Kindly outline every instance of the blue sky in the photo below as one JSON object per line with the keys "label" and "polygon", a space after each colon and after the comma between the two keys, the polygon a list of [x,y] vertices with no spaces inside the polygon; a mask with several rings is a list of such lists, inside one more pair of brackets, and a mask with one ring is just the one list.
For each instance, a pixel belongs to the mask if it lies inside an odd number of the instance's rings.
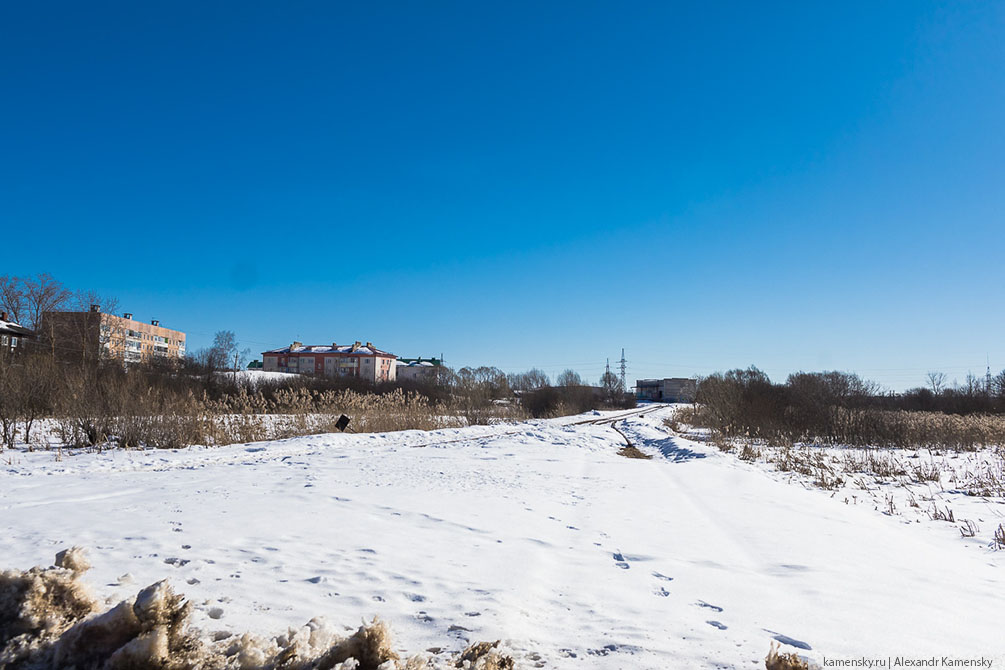
{"label": "blue sky", "polygon": [[630,377],[691,375],[756,364],[778,380],[794,370],[853,370],[895,389],[923,383],[926,370],[944,370],[951,378],[1005,368],[1005,224],[1005,40],[1005,5],[994,3],[689,4],[561,3],[98,3],[6,3],[0,12],[0,274],[51,273],[66,284],[117,297],[123,310],[188,332],[190,350],[208,345],[217,330],[230,329],[255,352],[289,343],[368,340],[401,356],[444,355],[452,366],[489,364],[511,372],[537,366],[554,375],[569,366],[594,380],[626,348]]}

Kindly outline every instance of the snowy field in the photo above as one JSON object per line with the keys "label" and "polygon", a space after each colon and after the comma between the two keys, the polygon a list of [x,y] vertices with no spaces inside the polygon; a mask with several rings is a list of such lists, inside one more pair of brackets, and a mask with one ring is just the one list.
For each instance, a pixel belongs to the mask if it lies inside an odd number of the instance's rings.
{"label": "snowy field", "polygon": [[619,457],[624,439],[608,426],[574,423],[584,417],[425,432],[312,436],[272,442],[170,451],[107,451],[98,453],[4,452],[0,489],[2,569],[49,565],[56,551],[74,544],[86,547],[94,567],[86,577],[100,595],[115,602],[164,577],[196,604],[195,624],[207,631],[279,633],[319,615],[353,630],[376,614],[389,623],[402,654],[460,650],[470,641],[502,639],[520,668],[760,668],[772,639],[821,665],[832,659],[994,658],[994,667],[1005,667],[1001,617],[1005,552],[994,551],[987,532],[1005,517],[1002,498],[968,496],[944,485],[930,491],[933,504],[947,505],[981,521],[978,536],[964,539],[955,525],[916,514],[885,513],[880,490],[866,501],[847,491],[823,490],[761,462],[745,462],[704,444],[671,435],[662,423],[670,408],[616,424],[652,461]]}

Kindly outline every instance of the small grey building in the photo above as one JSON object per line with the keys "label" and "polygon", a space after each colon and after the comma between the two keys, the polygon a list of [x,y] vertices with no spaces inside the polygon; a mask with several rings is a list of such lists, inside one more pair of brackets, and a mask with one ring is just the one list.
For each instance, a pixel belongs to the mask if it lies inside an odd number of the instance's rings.
{"label": "small grey building", "polygon": [[685,378],[667,378],[663,379],[650,379],[636,380],[636,391],[637,399],[660,402],[693,402],[696,394],[696,380]]}

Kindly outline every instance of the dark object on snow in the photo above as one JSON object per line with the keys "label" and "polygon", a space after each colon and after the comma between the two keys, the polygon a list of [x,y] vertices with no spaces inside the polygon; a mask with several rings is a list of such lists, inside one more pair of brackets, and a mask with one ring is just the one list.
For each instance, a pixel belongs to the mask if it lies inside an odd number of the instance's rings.
{"label": "dark object on snow", "polygon": [[350,422],[350,418],[346,415],[342,414],[336,422],[334,426],[344,433]]}

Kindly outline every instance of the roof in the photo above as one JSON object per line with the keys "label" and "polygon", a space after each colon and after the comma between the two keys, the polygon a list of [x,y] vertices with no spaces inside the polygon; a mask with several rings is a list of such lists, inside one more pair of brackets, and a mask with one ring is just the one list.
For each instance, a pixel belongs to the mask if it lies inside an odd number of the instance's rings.
{"label": "roof", "polygon": [[5,320],[0,320],[0,332],[17,336],[33,337],[35,332],[14,322]]}
{"label": "roof", "polygon": [[397,358],[394,354],[378,349],[372,346],[360,346],[353,351],[354,345],[334,345],[303,345],[295,347],[288,346],[263,352],[263,354],[334,354],[362,356],[379,356]]}
{"label": "roof", "polygon": [[426,361],[416,362],[418,361],[407,362],[400,360],[397,363],[398,367],[421,367],[426,368],[437,367],[433,363]]}

